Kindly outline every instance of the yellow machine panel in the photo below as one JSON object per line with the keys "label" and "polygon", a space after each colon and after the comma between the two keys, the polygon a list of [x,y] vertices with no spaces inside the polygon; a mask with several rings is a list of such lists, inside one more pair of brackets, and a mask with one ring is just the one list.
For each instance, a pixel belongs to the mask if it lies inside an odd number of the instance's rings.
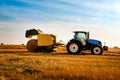
{"label": "yellow machine panel", "polygon": [[38,34],[38,46],[46,46],[53,45],[53,37],[49,34]]}

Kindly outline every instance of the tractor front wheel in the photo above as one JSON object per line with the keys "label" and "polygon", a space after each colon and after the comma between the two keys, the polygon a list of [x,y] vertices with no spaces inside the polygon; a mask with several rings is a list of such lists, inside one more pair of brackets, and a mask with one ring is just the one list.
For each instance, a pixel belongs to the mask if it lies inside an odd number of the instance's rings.
{"label": "tractor front wheel", "polygon": [[29,40],[27,44],[27,48],[29,52],[36,52],[37,48],[38,48],[37,41],[36,39],[31,39],[33,40]]}
{"label": "tractor front wheel", "polygon": [[92,49],[92,51],[91,49],[92,54],[97,55],[101,55],[103,52],[103,50],[101,46],[97,45],[95,45]]}

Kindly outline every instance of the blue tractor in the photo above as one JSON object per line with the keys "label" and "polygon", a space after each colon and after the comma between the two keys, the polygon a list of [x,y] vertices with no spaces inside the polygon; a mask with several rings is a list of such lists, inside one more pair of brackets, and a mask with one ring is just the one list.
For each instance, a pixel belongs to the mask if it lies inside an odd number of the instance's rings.
{"label": "blue tractor", "polygon": [[75,34],[73,39],[72,39],[68,42],[66,47],[69,54],[80,54],[82,50],[91,50],[91,53],[95,55],[101,55],[103,52],[102,44],[101,41],[93,39],[89,39],[89,32],[81,31],[74,31]]}

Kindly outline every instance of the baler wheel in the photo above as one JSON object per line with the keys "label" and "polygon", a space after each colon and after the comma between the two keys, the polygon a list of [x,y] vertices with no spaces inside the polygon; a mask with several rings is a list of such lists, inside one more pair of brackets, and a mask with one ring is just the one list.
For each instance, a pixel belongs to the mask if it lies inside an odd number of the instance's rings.
{"label": "baler wheel", "polygon": [[36,52],[37,48],[38,48],[37,41],[36,39],[31,39],[33,40],[29,40],[27,44],[27,48],[29,52]]}

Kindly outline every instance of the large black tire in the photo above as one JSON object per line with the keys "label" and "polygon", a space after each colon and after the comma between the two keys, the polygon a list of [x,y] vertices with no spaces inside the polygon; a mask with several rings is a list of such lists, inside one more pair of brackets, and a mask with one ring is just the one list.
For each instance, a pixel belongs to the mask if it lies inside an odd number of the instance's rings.
{"label": "large black tire", "polygon": [[97,45],[93,46],[93,48],[91,50],[92,54],[97,55],[102,55],[103,51],[102,47],[98,45]]}
{"label": "large black tire", "polygon": [[67,48],[68,54],[78,54],[82,51],[83,47],[81,43],[79,41],[73,40],[69,42],[68,41]]}
{"label": "large black tire", "polygon": [[36,39],[31,39],[33,40],[29,40],[27,44],[27,48],[29,52],[36,52],[37,48],[38,48],[37,41]]}

